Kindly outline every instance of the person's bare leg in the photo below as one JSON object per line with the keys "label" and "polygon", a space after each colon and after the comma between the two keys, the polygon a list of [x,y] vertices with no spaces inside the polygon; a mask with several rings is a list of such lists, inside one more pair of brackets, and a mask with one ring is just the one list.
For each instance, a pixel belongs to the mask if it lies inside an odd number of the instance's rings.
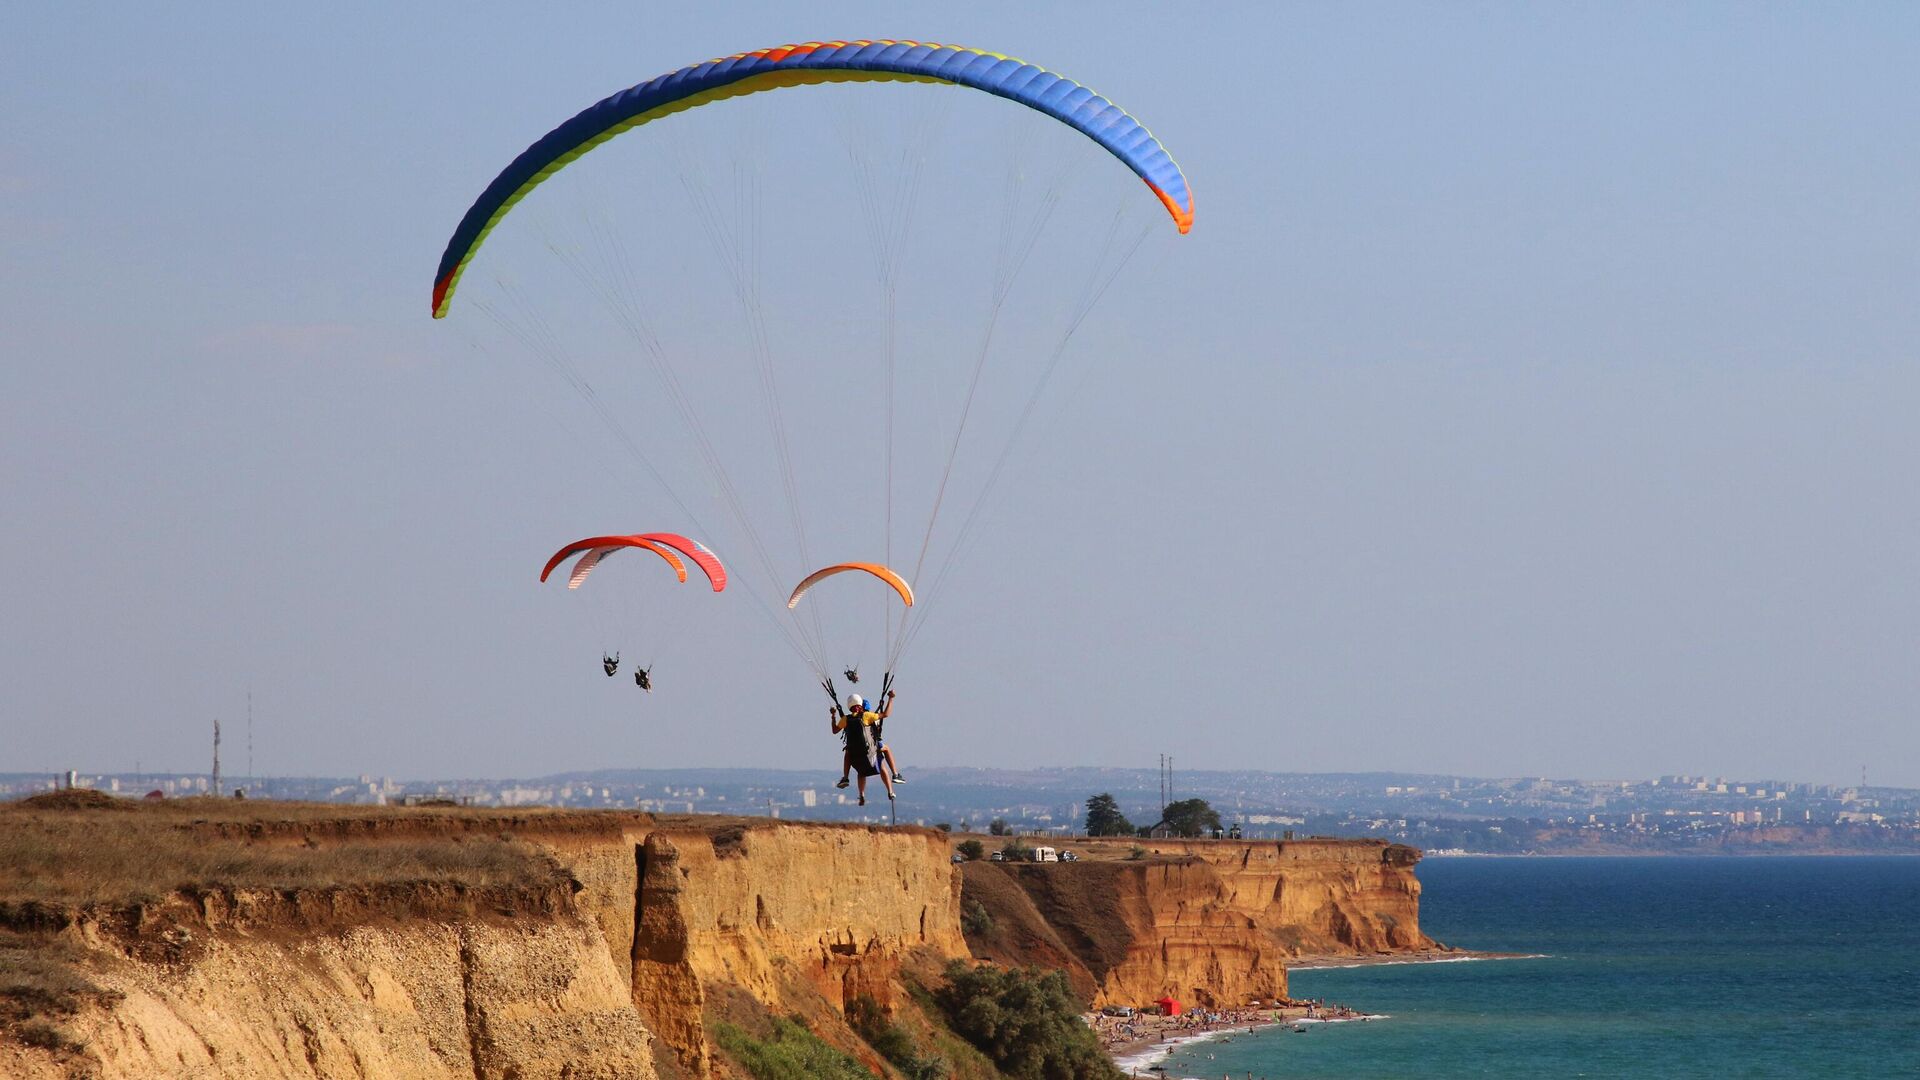
{"label": "person's bare leg", "polygon": [[867,785],[867,776],[863,773],[858,776],[857,784],[858,802],[859,805],[866,805],[865,789]]}

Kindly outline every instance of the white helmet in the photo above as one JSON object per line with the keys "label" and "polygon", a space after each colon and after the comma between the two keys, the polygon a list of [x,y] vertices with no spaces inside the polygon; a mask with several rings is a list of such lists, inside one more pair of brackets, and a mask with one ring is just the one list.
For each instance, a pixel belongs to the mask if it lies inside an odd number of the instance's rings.
{"label": "white helmet", "polygon": [[864,709],[865,702],[862,696],[857,694],[849,694],[846,700],[846,708],[851,711]]}

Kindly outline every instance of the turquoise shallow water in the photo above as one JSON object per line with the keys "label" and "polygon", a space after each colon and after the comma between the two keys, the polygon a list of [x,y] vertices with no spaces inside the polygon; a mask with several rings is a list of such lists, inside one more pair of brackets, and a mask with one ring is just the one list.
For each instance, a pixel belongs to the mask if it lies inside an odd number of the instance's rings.
{"label": "turquoise shallow water", "polygon": [[1563,1077],[1920,1077],[1920,859],[1878,858],[1435,859],[1421,863],[1423,928],[1441,941],[1470,949],[1547,954],[1542,958],[1293,972],[1290,982],[1294,997],[1319,997],[1390,1018],[1371,1022],[1313,1026],[1305,1036],[1278,1029],[1188,1048],[1165,1061],[1169,1076],[1330,1078]]}

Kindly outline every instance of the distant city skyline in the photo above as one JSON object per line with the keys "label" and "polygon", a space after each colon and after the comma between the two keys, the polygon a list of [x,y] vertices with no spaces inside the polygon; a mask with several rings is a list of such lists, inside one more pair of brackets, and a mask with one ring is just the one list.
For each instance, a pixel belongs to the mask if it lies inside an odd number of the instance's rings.
{"label": "distant city skyline", "polygon": [[[1070,836],[1085,830],[1085,802],[1094,794],[1111,794],[1134,827],[1152,826],[1170,801],[1205,798],[1231,837],[1283,840],[1297,836],[1364,836],[1397,840],[1444,854],[1920,854],[1920,789],[1836,787],[1802,782],[1670,775],[1643,781],[1465,777],[1380,773],[1313,775],[1203,770],[1175,775],[1171,796],[1158,786],[1160,772],[1140,769],[969,769],[917,768],[900,802],[857,804],[852,793],[831,788],[826,774],[778,769],[615,769],[525,778],[404,780],[373,775],[329,778],[229,778],[228,786],[253,798],[406,806],[543,807],[673,814],[711,814],[947,827],[980,833],[997,820],[1016,833]],[[129,798],[203,796],[214,791],[208,776],[0,776],[0,799],[22,797],[73,783]]]}

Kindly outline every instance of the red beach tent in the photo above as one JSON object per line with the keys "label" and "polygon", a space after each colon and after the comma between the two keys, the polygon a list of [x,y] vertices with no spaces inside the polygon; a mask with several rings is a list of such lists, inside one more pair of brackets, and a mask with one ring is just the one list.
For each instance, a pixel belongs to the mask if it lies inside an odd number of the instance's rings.
{"label": "red beach tent", "polygon": [[1155,1004],[1159,1006],[1163,1015],[1170,1016],[1179,1016],[1182,1011],[1182,1004],[1168,995],[1157,1000]]}

